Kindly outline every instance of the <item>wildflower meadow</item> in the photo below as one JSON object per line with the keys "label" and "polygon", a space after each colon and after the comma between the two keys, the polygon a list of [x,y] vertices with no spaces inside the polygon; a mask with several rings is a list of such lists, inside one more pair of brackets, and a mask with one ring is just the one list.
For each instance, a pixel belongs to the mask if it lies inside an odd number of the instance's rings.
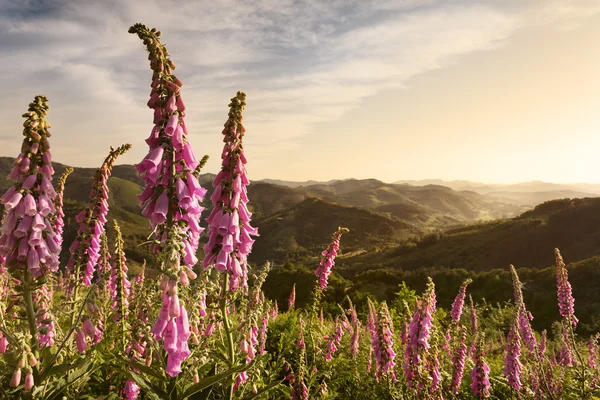
{"label": "wildflower meadow", "polygon": [[[36,96],[23,116],[23,143],[8,177],[14,184],[1,196],[0,263],[0,398],[9,399],[356,399],[589,399],[600,397],[600,362],[598,358],[598,336],[578,334],[579,321],[566,264],[556,248],[556,299],[560,315],[551,332],[535,332],[517,271],[511,264],[513,300],[508,307],[472,301],[469,278],[456,288],[456,297],[449,311],[437,306],[435,282],[430,278],[422,295],[405,287],[390,304],[369,297],[360,306],[349,298],[324,312],[323,297],[330,288],[329,279],[348,230],[341,226],[330,235],[314,271],[309,304],[296,306],[296,281],[286,303],[267,298],[262,289],[271,265],[249,265],[248,257],[261,234],[252,222],[246,166],[253,158],[244,149],[245,128],[242,121],[247,99],[244,92],[233,93],[223,131],[223,147],[221,163],[210,198],[198,179],[208,156],[200,157],[189,139],[183,85],[158,31],[137,23],[128,30],[145,44],[152,73],[148,106],[153,112],[146,143],[114,144],[94,175],[87,206],[76,215],[77,231],[74,242],[64,243],[63,192],[73,168],[56,177],[52,166],[49,98]],[[147,155],[134,166],[146,186],[136,197],[153,233],[142,244],[152,255],[139,275],[130,275],[120,220],[108,218],[110,194],[107,186],[115,162],[133,146],[147,146]],[[60,262],[60,253],[69,254],[67,263]]]}

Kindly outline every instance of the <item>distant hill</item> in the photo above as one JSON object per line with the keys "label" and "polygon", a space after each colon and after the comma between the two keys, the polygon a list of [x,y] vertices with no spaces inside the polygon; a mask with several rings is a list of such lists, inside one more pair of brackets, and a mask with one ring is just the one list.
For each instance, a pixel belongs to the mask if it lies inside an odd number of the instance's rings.
{"label": "distant hill", "polygon": [[418,239],[411,240],[398,247],[381,252],[366,253],[352,257],[344,258],[341,264],[345,268],[360,271],[369,268],[387,268],[409,270],[433,268],[461,268],[474,271],[483,271],[497,268],[504,269],[512,263],[521,268],[545,268],[554,263],[553,249],[558,247],[569,262],[577,262],[600,254],[600,198],[554,200],[540,205],[518,217],[448,230],[444,232],[425,235]]}
{"label": "distant hill", "polygon": [[290,187],[294,188],[313,185],[324,184],[328,184],[332,183],[337,182],[337,180],[333,180],[326,182],[312,181],[314,180],[305,181],[303,182],[289,181],[274,179],[263,179],[256,182],[266,183],[270,184]]}
{"label": "distant hill", "polygon": [[351,231],[344,236],[344,252],[375,250],[380,246],[398,245],[401,240],[419,233],[419,229],[395,218],[390,218],[370,210],[347,206],[328,202],[314,198],[308,198],[302,202],[282,211],[273,213],[264,218],[257,221],[260,237],[255,244],[251,258],[256,261],[263,261],[267,259],[281,263],[302,258],[318,256],[330,240],[332,233],[340,226],[348,227]]}
{"label": "distant hill", "polygon": [[572,198],[577,198],[596,197],[597,194],[565,189],[566,190],[538,191],[529,192],[525,191],[492,191],[487,193],[486,195],[526,206],[536,205],[545,202],[557,199]]}
{"label": "distant hill", "polygon": [[461,224],[489,220],[516,215],[527,208],[513,202],[468,191],[457,192],[445,186],[433,185],[420,186],[416,187],[405,185],[387,184],[374,179],[366,180],[346,180],[327,185],[314,185],[303,188],[306,193],[328,200],[359,207],[373,208],[389,213],[394,216],[412,223],[417,223],[424,228],[443,228],[449,225]]}
{"label": "distant hill", "polygon": [[[527,211],[528,207],[524,205],[537,197],[542,201],[548,199],[537,192],[527,195],[532,198],[523,200],[513,192],[502,197],[502,192],[485,195],[472,190],[457,191],[443,185],[433,184],[418,186],[385,183],[375,179],[349,179],[320,183],[306,182],[295,187],[270,183],[266,180],[253,182],[249,187],[250,208],[253,213],[253,224],[259,227],[260,236],[250,257],[252,262],[270,260],[281,262],[317,257],[327,244],[331,234],[340,224],[352,230],[344,239],[343,250],[354,265],[369,268],[375,260],[385,265],[412,268],[441,262],[455,266],[485,269],[483,262],[501,264],[512,257],[503,257],[493,247],[514,251],[522,245],[516,242],[508,247],[501,247],[502,240],[513,243],[502,235],[520,238],[535,227],[546,223],[536,222],[539,218],[529,216],[506,220]],[[109,181],[111,211],[108,217],[123,220],[129,258],[140,263],[145,259],[154,260],[140,244],[144,242],[150,233],[149,223],[141,215],[141,210],[136,195],[141,192],[143,183],[132,165],[116,165]],[[74,217],[87,203],[95,168],[77,168],[68,180],[65,191],[67,222],[65,243],[70,243],[77,228]],[[0,157],[0,190],[5,191],[11,184],[5,178],[12,168],[12,158]],[[208,192],[203,205],[207,208],[202,216],[207,217],[211,207],[209,198],[212,193],[214,174],[203,174],[199,179]],[[464,258],[465,253],[481,244],[486,251]],[[427,242],[438,235],[444,238],[425,250]],[[54,163],[57,177],[67,167],[63,164]],[[581,192],[561,192],[566,196]],[[415,238],[429,238],[422,242]],[[592,248],[585,254],[594,254]]]}
{"label": "distant hill", "polygon": [[470,190],[491,197],[496,197],[502,200],[522,205],[531,207],[546,201],[564,198],[572,198],[595,197],[600,195],[600,184],[588,184],[584,183],[566,184],[560,184],[537,181],[525,182],[514,184],[488,184],[463,180],[449,181],[445,181],[437,179],[431,179],[429,180],[406,180],[394,182],[397,184],[415,186],[438,185],[448,187],[454,190],[459,191]]}

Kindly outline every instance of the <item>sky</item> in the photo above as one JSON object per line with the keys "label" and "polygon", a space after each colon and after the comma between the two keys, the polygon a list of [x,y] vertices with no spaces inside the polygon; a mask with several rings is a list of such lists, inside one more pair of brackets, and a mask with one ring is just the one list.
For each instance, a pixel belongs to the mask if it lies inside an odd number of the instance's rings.
{"label": "sky", "polygon": [[247,93],[245,146],[250,179],[319,180],[350,178],[376,178],[387,182],[431,178],[499,183],[531,181],[600,183],[600,0],[326,0],[260,0],[254,1],[206,0],[0,0],[0,89],[0,156],[16,156],[21,148],[22,114],[37,93],[49,96],[54,161],[85,167],[99,166],[110,147],[131,142],[133,149],[119,160],[124,163],[138,163],[148,151],[144,141],[152,127],[152,111],[146,107],[151,74],[144,45],[126,30],[136,21],[159,29],[183,84],[182,95],[186,103],[189,138],[199,156],[209,154],[208,172],[218,171],[222,146],[222,127],[227,118],[229,100],[239,89]]}

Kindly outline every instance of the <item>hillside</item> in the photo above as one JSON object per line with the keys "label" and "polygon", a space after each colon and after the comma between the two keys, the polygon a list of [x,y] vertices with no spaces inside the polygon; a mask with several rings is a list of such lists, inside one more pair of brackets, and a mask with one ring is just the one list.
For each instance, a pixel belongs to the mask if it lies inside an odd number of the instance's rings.
{"label": "hillside", "polygon": [[[351,225],[357,220],[357,231],[365,226],[384,227],[376,234],[368,228],[365,234],[353,233],[367,246],[397,246],[399,239],[447,228],[514,215],[523,210],[521,206],[468,191],[457,192],[446,187],[432,185],[421,187],[387,184],[374,179],[359,180],[349,179],[321,183],[309,182],[299,183],[296,187],[272,184],[268,180],[253,182],[249,187],[250,208],[254,214],[254,223],[259,227],[264,245],[259,244],[253,257],[260,260],[276,257],[282,251],[269,250],[272,243],[279,243],[287,233],[292,232],[285,240],[293,244],[283,253],[295,254],[297,232],[303,232],[310,219],[315,219],[318,226],[322,226],[324,231],[314,230],[314,235],[305,235],[301,241],[299,254],[304,254],[324,245],[336,224]],[[143,183],[132,165],[116,165],[109,183],[111,208],[133,221],[141,212],[136,196],[141,190]],[[74,173],[68,179],[65,190],[65,198],[70,201],[72,210],[81,209],[87,201],[95,168],[76,168]],[[12,158],[0,157],[0,190],[6,190],[10,184],[5,178],[12,168]],[[203,174],[200,178],[201,183],[208,191],[204,204],[206,208],[205,215],[209,214],[211,206],[209,198],[213,191],[212,182],[215,174]],[[149,233],[148,223],[140,219],[135,226],[136,235],[141,237],[141,233]],[[274,222],[280,218],[286,219],[287,230],[280,230]],[[65,170],[66,165],[54,163],[57,177]],[[322,202],[306,201],[317,198]]]}
{"label": "hillside", "polygon": [[544,191],[494,191],[487,193],[487,196],[491,196],[526,206],[535,205],[552,200],[568,198],[577,198],[596,197],[598,194],[582,192],[575,190],[563,189],[558,190]]}
{"label": "hillside", "polygon": [[398,245],[402,240],[420,232],[417,228],[399,220],[378,214],[370,210],[363,209],[326,202],[315,198],[308,198],[302,202],[282,211],[273,213],[266,217],[257,221],[261,237],[256,242],[251,257],[253,261],[261,262],[268,259],[277,263],[281,263],[292,260],[319,255],[330,239],[331,233],[339,226],[349,227],[350,232],[344,236],[344,252],[372,250],[380,246]]}
{"label": "hillside", "polygon": [[[261,235],[251,255],[251,262],[262,262],[267,259],[277,262],[294,261],[317,257],[338,225],[347,226],[352,231],[344,239],[343,250],[346,254],[341,265],[356,271],[384,266],[409,270],[424,267],[466,268],[479,271],[494,268],[503,268],[511,262],[520,263],[525,267],[541,268],[552,262],[552,248],[559,246],[569,260],[576,261],[599,254],[600,233],[596,229],[600,221],[600,199],[564,200],[547,202],[515,218],[505,219],[526,211],[524,207],[505,200],[471,191],[457,191],[441,185],[416,186],[389,184],[373,179],[358,180],[350,179],[294,187],[278,185],[261,181],[252,183],[249,188],[250,208],[254,214],[253,220]],[[150,233],[149,224],[141,215],[136,194],[140,192],[142,183],[132,165],[117,165],[109,181],[111,214],[124,222],[123,230],[128,244],[128,255],[134,262],[142,262],[144,258],[151,258],[144,247],[138,247]],[[65,191],[67,222],[66,243],[70,243],[75,232],[74,216],[87,202],[95,168],[77,168],[68,180]],[[3,156],[0,160],[0,190],[5,190],[10,183],[5,178],[12,167],[12,159]],[[202,174],[201,181],[208,191],[205,201],[205,217],[210,211],[213,174]],[[55,162],[57,176],[67,167]]]}
{"label": "hillside", "polygon": [[[434,185],[420,186],[397,185],[384,183],[375,179],[356,180],[349,179],[326,185],[314,185],[303,188],[307,193],[329,200],[358,207],[377,208],[394,212],[395,206],[402,205],[438,216],[442,215],[452,218],[458,222],[468,222],[494,219],[509,215],[515,215],[524,208],[515,204],[469,191],[458,192],[447,187]],[[402,219],[402,212],[396,216]]]}
{"label": "hillside", "polygon": [[531,207],[546,201],[565,198],[574,198],[595,197],[600,195],[600,184],[594,184],[579,183],[573,184],[561,184],[538,181],[525,182],[514,184],[488,184],[463,180],[449,181],[445,181],[437,179],[430,179],[428,180],[406,180],[394,182],[397,184],[416,186],[436,185],[448,187],[456,191],[472,191],[483,195],[500,198],[500,200]]}
{"label": "hillside", "polygon": [[354,272],[382,267],[406,270],[414,270],[424,268],[461,268],[474,271],[483,271],[497,268],[504,269],[511,263],[523,268],[545,268],[554,263],[553,248],[558,247],[567,261],[576,262],[600,254],[600,198],[556,200],[544,203],[518,217],[454,229],[443,232],[424,236],[419,240],[411,240],[396,248],[380,252],[369,253],[345,258],[340,264]]}

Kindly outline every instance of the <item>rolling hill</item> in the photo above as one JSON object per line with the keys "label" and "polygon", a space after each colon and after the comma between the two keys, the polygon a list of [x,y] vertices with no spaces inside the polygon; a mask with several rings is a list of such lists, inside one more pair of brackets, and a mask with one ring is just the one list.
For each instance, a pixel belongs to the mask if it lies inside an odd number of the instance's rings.
{"label": "rolling hill", "polygon": [[538,269],[548,267],[554,263],[553,249],[558,247],[568,262],[577,262],[600,254],[600,198],[554,200],[541,204],[517,217],[453,229],[411,240],[396,248],[344,258],[340,265],[356,272],[371,268],[381,268],[400,269],[405,271],[434,268],[453,269],[464,269],[472,271],[485,271],[497,268],[504,269],[513,262],[517,267]]}
{"label": "rolling hill", "polygon": [[531,207],[546,201],[565,198],[574,198],[595,197],[600,195],[600,184],[594,184],[579,183],[573,184],[561,184],[538,181],[525,182],[514,184],[488,184],[463,180],[449,181],[445,181],[437,179],[431,179],[417,181],[411,180],[397,181],[396,184],[412,186],[417,186],[434,185],[445,186],[457,191],[471,191],[488,196],[500,198],[500,200]]}
{"label": "rolling hill", "polygon": [[[321,183],[305,182],[305,185],[278,185],[264,181],[253,182],[249,187],[250,208],[254,214],[253,220],[261,235],[251,255],[251,262],[261,262],[268,259],[277,262],[294,261],[317,256],[328,241],[331,233],[340,225],[346,226],[352,230],[344,239],[343,251],[354,256],[344,258],[344,263],[357,268],[369,268],[374,264],[408,269],[434,265],[470,268],[480,270],[514,261],[513,254],[528,247],[527,265],[535,266],[548,261],[548,254],[537,256],[536,246],[550,241],[547,235],[559,235],[560,229],[553,225],[566,210],[546,211],[554,217],[541,218],[538,214],[549,206],[545,204],[520,217],[509,219],[527,210],[523,205],[513,201],[468,190],[457,191],[441,185],[414,186],[403,184],[389,184],[373,179],[350,179]],[[132,165],[116,165],[109,181],[111,211],[108,217],[121,219],[127,243],[128,256],[132,261],[140,263],[146,258],[153,259],[139,244],[145,241],[150,232],[149,224],[140,214],[140,209],[136,194],[140,192],[142,183]],[[73,218],[87,202],[95,168],[77,168],[67,181],[65,192],[67,221],[66,244],[74,237],[76,226]],[[5,178],[11,169],[12,158],[0,157],[0,190],[6,190],[10,184]],[[586,217],[572,221],[564,221],[564,240],[587,224]],[[208,191],[205,201],[205,217],[210,211],[210,195],[215,174],[202,174],[200,181]],[[584,214],[593,209],[594,199],[575,200],[575,209]],[[577,251],[585,255],[600,254],[590,243],[585,245],[580,242]],[[63,164],[54,163],[57,176],[67,167]],[[562,241],[549,246],[563,246]],[[584,238],[585,243],[594,239]]]}

